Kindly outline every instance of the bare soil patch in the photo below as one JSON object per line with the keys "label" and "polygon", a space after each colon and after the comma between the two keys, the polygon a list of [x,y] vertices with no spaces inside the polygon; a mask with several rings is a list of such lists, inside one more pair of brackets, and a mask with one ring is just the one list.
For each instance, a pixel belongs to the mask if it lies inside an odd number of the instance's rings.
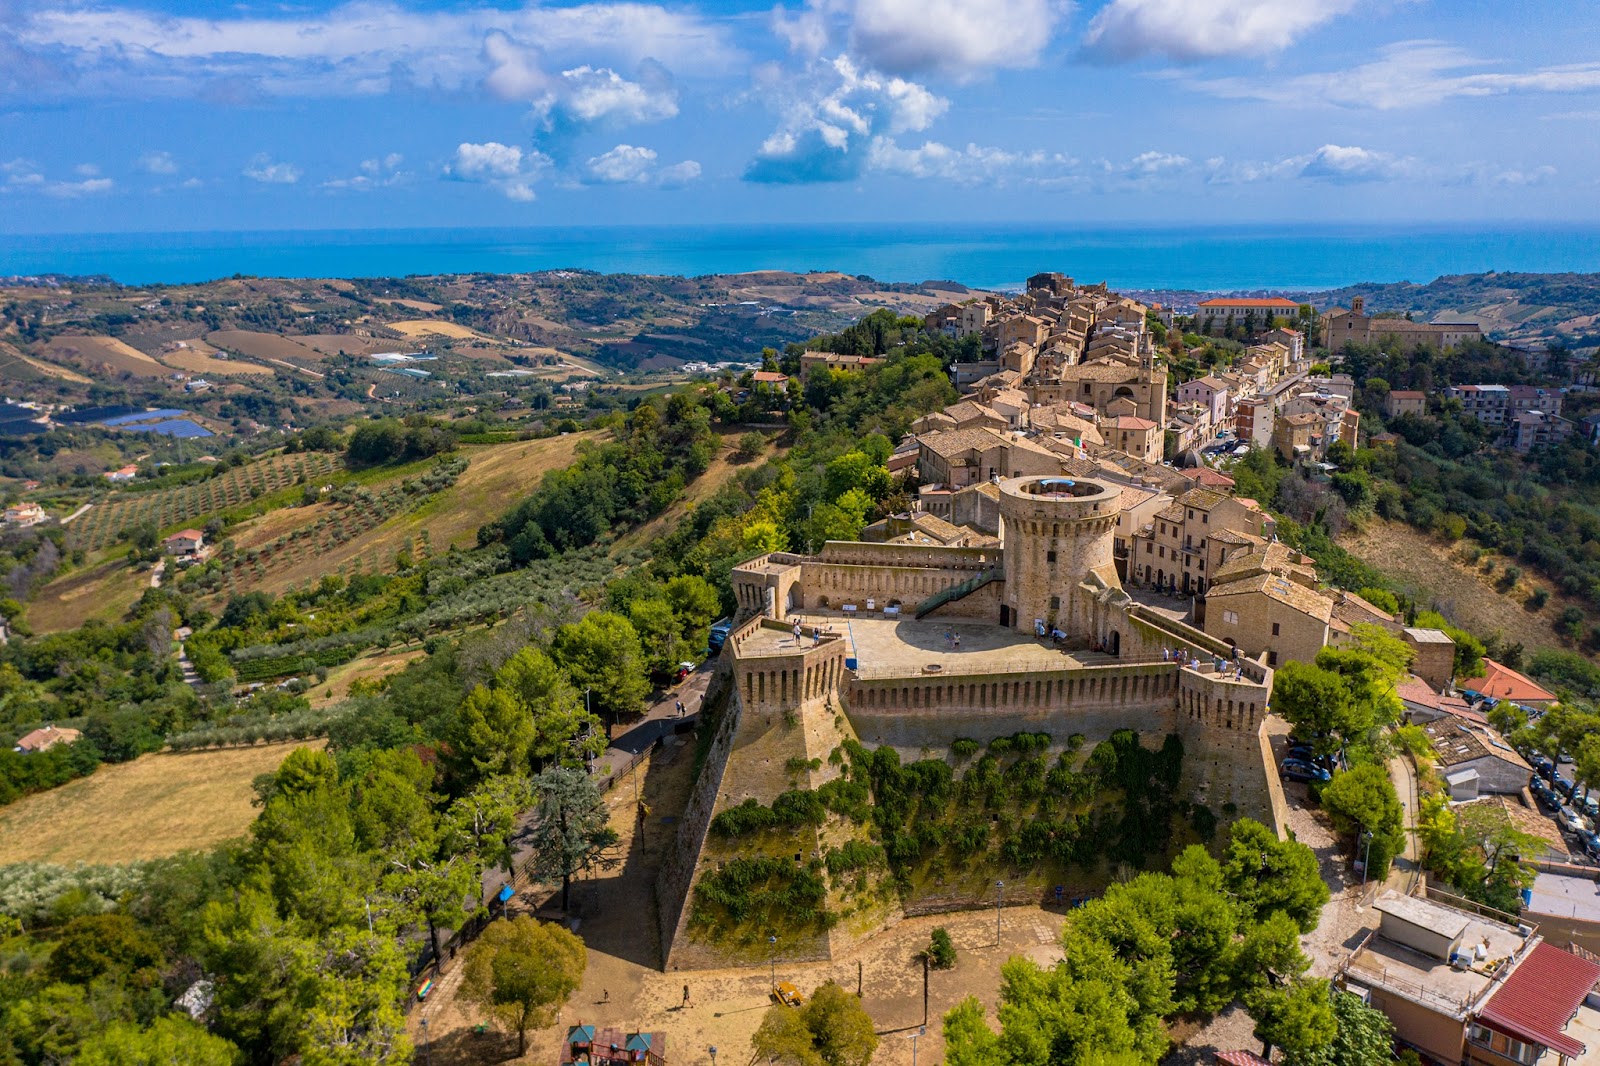
{"label": "bare soil patch", "polygon": [[62,335],[49,340],[43,350],[52,359],[64,362],[97,376],[119,376],[123,374],[145,377],[165,377],[171,371],[159,362],[116,338],[101,336],[77,335]]}
{"label": "bare soil patch", "polygon": [[[1501,582],[1507,566],[1515,562],[1485,551],[1485,563],[1472,564],[1461,558],[1469,543],[1446,544],[1407,525],[1375,518],[1340,538],[1341,545],[1360,559],[1385,573],[1421,604],[1430,605],[1467,630],[1484,637],[1497,634],[1510,641],[1519,641],[1529,650],[1564,647],[1551,622],[1569,605],[1584,609],[1584,604],[1563,596],[1546,581],[1525,575],[1503,592]],[[1551,594],[1545,608],[1535,611],[1523,604],[1536,586],[1546,588]]]}
{"label": "bare soil patch", "polygon": [[268,361],[279,360],[313,366],[321,361],[321,355],[315,350],[287,337],[265,333],[249,331],[228,330],[210,333],[205,339],[218,348],[253,358]]}
{"label": "bare soil patch", "polygon": [[91,620],[118,622],[127,610],[143,593],[149,582],[149,569],[132,569],[124,557],[125,553],[118,550],[116,557],[56,579],[39,590],[27,605],[25,616],[32,628],[41,633],[64,631],[77,628]]}
{"label": "bare soil patch", "polygon": [[247,360],[219,357],[219,350],[202,339],[195,338],[181,341],[186,346],[163,352],[159,358],[168,365],[183,370],[214,376],[259,375],[270,375],[274,373],[272,369]]}
{"label": "bare soil patch", "polygon": [[409,337],[417,338],[429,335],[441,336],[456,339],[481,339],[483,335],[469,328],[452,322],[432,320],[402,320],[388,323],[387,327],[402,333]]}

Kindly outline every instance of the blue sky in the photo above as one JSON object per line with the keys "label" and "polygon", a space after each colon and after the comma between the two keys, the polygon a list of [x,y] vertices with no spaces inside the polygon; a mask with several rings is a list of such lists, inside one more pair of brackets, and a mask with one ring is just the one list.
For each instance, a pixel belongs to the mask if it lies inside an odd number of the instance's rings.
{"label": "blue sky", "polygon": [[0,0],[0,232],[685,222],[1002,221],[1189,224],[1467,220],[1487,222],[1600,220],[1600,3],[1455,0],[788,0],[784,3],[448,3],[401,0],[210,3],[203,0]]}

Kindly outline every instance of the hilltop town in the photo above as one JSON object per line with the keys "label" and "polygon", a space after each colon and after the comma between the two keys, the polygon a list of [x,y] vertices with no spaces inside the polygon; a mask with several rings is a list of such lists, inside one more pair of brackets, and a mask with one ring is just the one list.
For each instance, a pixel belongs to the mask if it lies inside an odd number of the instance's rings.
{"label": "hilltop town", "polygon": [[[159,938],[165,1016],[262,1062],[319,1051],[323,1002],[372,1059],[697,1062],[702,1048],[788,1060],[796,1024],[857,1033],[872,1062],[912,1061],[893,1033],[916,1034],[929,1061],[971,1061],[1046,1028],[1053,1061],[1309,1062],[1360,1030],[1388,1055],[1493,1063],[1600,1055],[1600,1013],[1584,1001],[1600,976],[1600,857],[1595,649],[1596,366],[1576,353],[1493,344],[1474,324],[1265,296],[1217,296],[1169,307],[1047,271],[1008,294],[937,284],[893,289],[832,275],[722,280],[724,296],[784,286],[827,303],[831,333],[782,328],[653,370],[571,354],[529,363],[529,304],[570,279],[475,282],[503,306],[460,337],[408,287],[421,347],[385,361],[394,308],[366,320],[362,368],[342,332],[315,341],[339,353],[214,393],[167,373],[188,351],[150,322],[128,333],[161,368],[125,397],[58,376],[54,398],[17,407],[6,492],[4,629],[0,900],[23,954],[125,928]],[[1419,541],[1519,620],[1511,631],[1485,627],[1395,563],[1341,547],[1374,527]],[[520,936],[563,966],[564,992],[516,1022],[494,1004],[482,959]],[[90,350],[135,358],[80,325],[20,337],[32,373]],[[78,985],[38,965],[16,979],[17,1025],[37,1045],[37,1005]],[[341,936],[374,959],[352,970],[260,964],[282,945],[306,959]],[[282,390],[293,419],[261,423],[244,414],[248,390]],[[315,990],[260,1024],[253,988]],[[471,367],[494,344],[496,363],[546,375],[524,384]],[[355,385],[393,379],[414,391],[385,399]]]}

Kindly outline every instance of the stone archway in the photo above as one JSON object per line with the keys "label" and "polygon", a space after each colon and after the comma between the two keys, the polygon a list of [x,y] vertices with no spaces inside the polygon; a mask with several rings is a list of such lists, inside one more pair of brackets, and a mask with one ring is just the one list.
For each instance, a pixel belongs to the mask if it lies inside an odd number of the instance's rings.
{"label": "stone archway", "polygon": [[1110,654],[1114,657],[1120,657],[1120,632],[1112,629],[1108,646]]}

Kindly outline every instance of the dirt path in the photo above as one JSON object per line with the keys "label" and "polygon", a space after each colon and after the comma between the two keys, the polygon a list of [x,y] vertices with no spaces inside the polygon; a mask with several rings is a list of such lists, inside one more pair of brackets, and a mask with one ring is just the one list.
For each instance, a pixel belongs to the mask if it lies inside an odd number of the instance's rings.
{"label": "dirt path", "polygon": [[86,503],[82,505],[71,514],[61,519],[60,524],[64,526],[70,523],[91,509],[94,505],[91,503]]}

